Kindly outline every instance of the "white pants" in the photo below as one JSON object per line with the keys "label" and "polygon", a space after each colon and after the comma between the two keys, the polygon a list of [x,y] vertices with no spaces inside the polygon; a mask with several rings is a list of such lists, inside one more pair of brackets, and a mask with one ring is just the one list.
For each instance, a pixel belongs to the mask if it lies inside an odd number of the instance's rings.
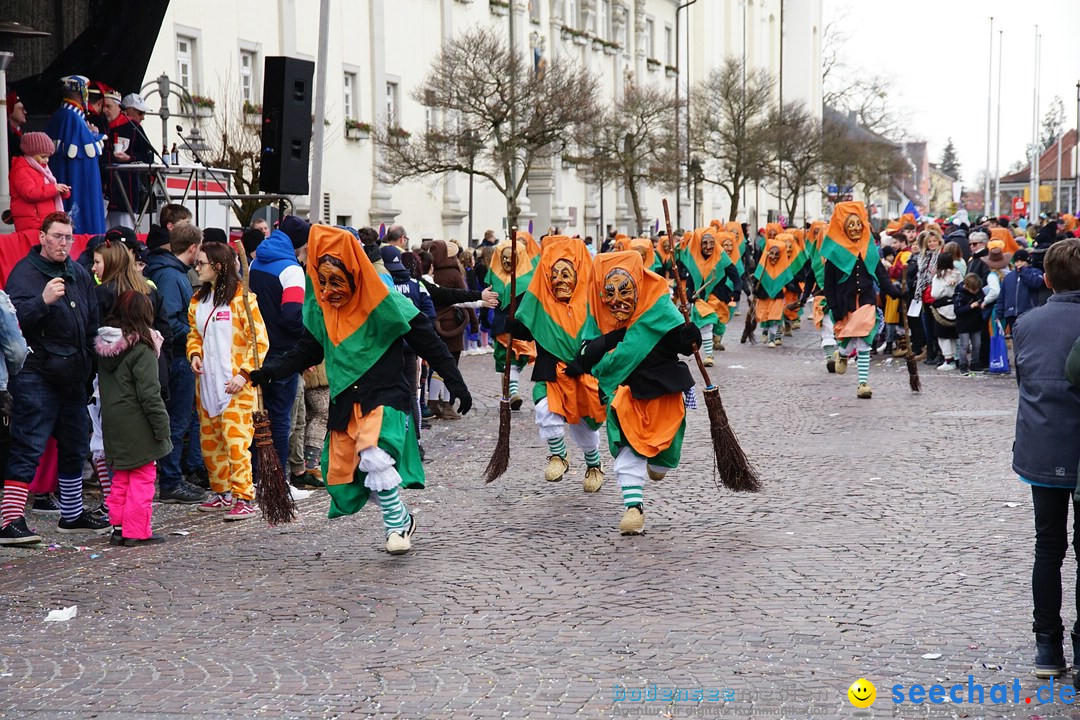
{"label": "white pants", "polygon": [[541,439],[547,441],[561,438],[568,434],[575,444],[584,452],[594,452],[598,450],[600,441],[599,430],[593,430],[583,423],[573,424],[567,423],[564,417],[549,411],[547,396],[535,404],[534,415]]}
{"label": "white pants", "polygon": [[629,445],[621,448],[615,460],[613,469],[620,487],[635,486],[645,486],[647,478],[647,469],[651,469],[656,473],[665,474],[675,469],[649,463],[647,459],[635,452]]}
{"label": "white pants", "polygon": [[834,324],[830,315],[827,311],[823,317],[820,331],[822,347],[835,346],[836,342],[834,334]]}

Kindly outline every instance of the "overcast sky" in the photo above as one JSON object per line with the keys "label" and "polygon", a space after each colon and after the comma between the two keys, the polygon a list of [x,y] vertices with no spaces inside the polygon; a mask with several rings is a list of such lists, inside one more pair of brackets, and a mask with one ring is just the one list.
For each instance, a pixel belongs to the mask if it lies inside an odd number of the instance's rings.
{"label": "overcast sky", "polygon": [[995,124],[991,145],[991,168],[995,162],[998,60],[998,30],[1004,30],[1000,173],[1022,158],[1032,133],[1035,24],[1041,35],[1040,121],[1055,94],[1061,96],[1065,106],[1066,130],[1076,126],[1076,84],[1080,77],[1080,0],[824,0],[824,21],[836,20],[849,38],[842,51],[849,70],[888,76],[895,91],[890,104],[905,119],[909,137],[928,140],[931,162],[939,162],[948,137],[952,137],[959,154],[964,184],[973,184],[980,169],[986,167],[986,121],[990,16],[994,17],[993,103],[990,110]]}

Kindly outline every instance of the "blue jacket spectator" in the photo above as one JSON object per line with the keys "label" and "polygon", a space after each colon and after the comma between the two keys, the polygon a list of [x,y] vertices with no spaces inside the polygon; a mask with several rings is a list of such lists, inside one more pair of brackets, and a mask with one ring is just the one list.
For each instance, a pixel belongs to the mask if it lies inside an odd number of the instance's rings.
{"label": "blue jacket spectator", "polygon": [[268,357],[282,355],[300,340],[303,334],[302,310],[305,292],[305,277],[303,269],[298,261],[293,241],[280,229],[276,229],[259,244],[256,257],[250,267],[250,288],[255,293],[268,332],[269,344]]}
{"label": "blue jacket spectator", "polygon": [[1044,285],[1044,277],[1043,272],[1029,265],[1029,252],[1021,248],[1013,254],[1014,269],[1003,278],[999,300],[1002,316],[1011,322],[1038,305],[1039,294]]}

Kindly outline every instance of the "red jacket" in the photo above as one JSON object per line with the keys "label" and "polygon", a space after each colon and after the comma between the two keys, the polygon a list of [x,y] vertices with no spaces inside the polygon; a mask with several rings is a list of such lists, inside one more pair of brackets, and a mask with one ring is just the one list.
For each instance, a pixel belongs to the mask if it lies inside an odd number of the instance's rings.
{"label": "red jacket", "polygon": [[44,175],[37,169],[31,166],[29,160],[21,155],[13,160],[9,178],[11,201],[11,209],[16,231],[31,230],[36,232],[40,229],[43,218],[58,209],[58,193],[56,184],[46,184]]}

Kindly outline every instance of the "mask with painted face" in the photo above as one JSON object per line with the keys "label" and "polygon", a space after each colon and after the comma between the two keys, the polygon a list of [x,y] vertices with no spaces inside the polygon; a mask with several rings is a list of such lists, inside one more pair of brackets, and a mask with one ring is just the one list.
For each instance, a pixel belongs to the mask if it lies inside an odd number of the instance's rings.
{"label": "mask with painted face", "polygon": [[348,303],[355,293],[354,282],[342,267],[328,259],[322,259],[318,267],[318,274],[319,290],[324,301],[332,308],[339,309]]}
{"label": "mask with painted face", "polygon": [[730,237],[725,237],[722,243],[722,248],[726,253],[730,254],[734,252],[734,243]]}
{"label": "mask with painted face", "polygon": [[567,303],[569,302],[577,285],[577,271],[569,260],[561,259],[554,263],[551,270],[550,281],[553,295],[558,302]]}
{"label": "mask with painted face", "polygon": [[856,214],[849,214],[844,222],[844,232],[848,239],[854,242],[861,241],[864,227],[862,219]]}
{"label": "mask with painted face", "polygon": [[767,257],[769,264],[775,265],[779,261],[780,257],[780,247],[772,246],[767,253]]}
{"label": "mask with painted face", "polygon": [[632,276],[625,270],[621,268],[615,268],[609,272],[605,278],[602,301],[609,309],[613,317],[620,323],[627,322],[633,314],[636,309],[638,301],[638,288]]}
{"label": "mask with painted face", "polygon": [[712,234],[706,234],[702,236],[701,245],[701,254],[704,259],[709,259],[715,251],[716,241]]}
{"label": "mask with painted face", "polygon": [[510,274],[512,269],[512,248],[508,245],[500,252],[500,261],[502,269],[505,273]]}

